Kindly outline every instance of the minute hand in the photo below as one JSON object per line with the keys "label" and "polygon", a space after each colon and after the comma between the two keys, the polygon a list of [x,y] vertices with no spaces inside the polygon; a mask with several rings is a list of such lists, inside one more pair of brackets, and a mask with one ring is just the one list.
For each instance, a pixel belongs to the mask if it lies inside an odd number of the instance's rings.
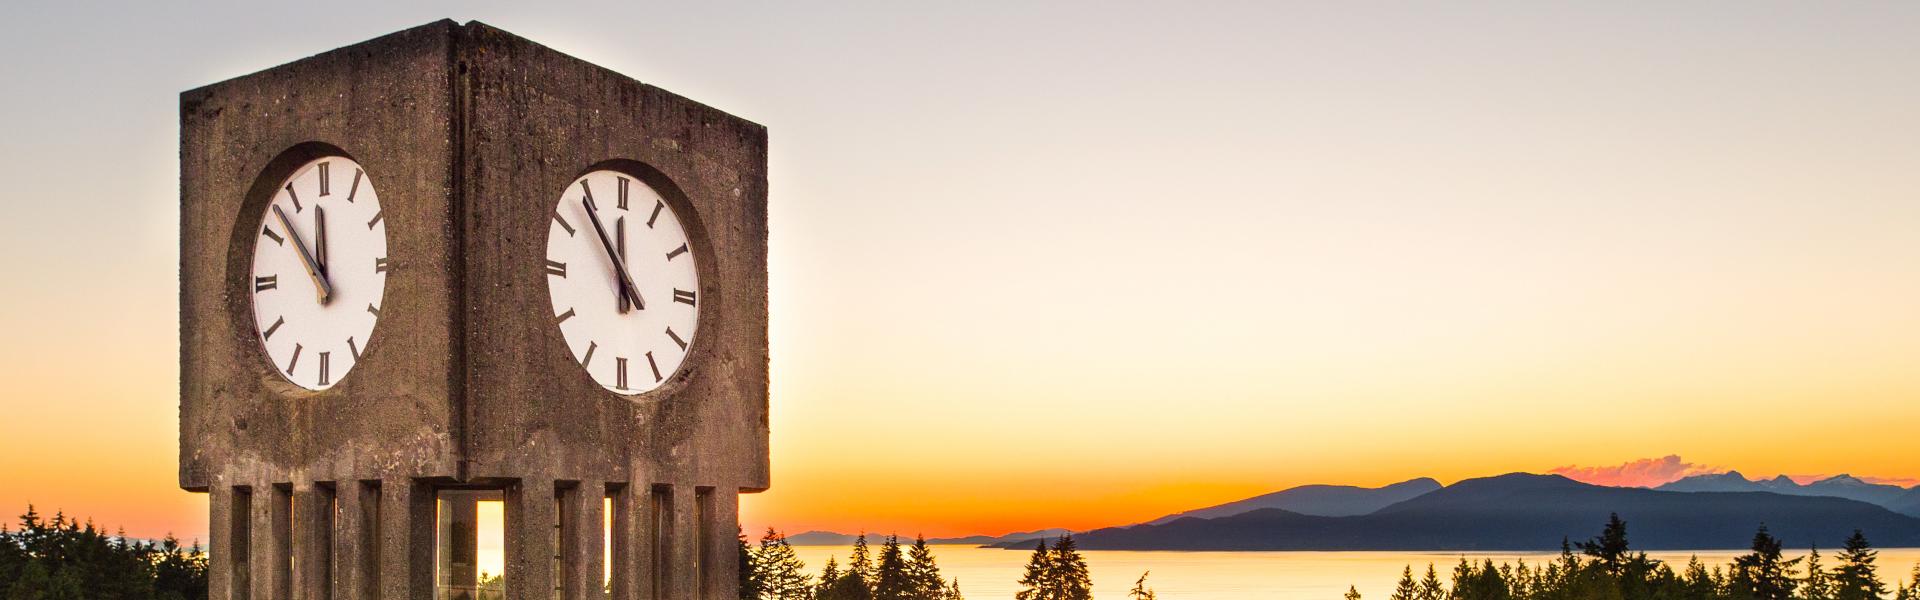
{"label": "minute hand", "polygon": [[636,308],[645,309],[644,303],[629,275],[623,261],[614,247],[597,216],[597,210],[591,198],[583,198],[582,203],[603,247],[615,269],[623,292],[631,298]]}
{"label": "minute hand", "polygon": [[317,298],[319,303],[326,304],[330,299],[332,292],[329,282],[317,264],[314,257],[309,251],[301,238],[282,209],[277,205],[270,205],[275,215],[286,231],[289,239],[295,247],[298,255],[316,287]]}

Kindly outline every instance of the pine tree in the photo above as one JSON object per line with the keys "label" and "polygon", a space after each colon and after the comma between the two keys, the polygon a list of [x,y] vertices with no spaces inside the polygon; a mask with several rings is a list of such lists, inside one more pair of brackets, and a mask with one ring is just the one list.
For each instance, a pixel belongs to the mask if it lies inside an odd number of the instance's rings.
{"label": "pine tree", "polygon": [[940,600],[945,592],[945,581],[927,544],[923,535],[916,535],[914,543],[908,551],[906,570],[906,577],[910,592],[910,598],[917,600]]}
{"label": "pine tree", "polygon": [[805,564],[801,561],[784,536],[769,528],[761,539],[754,556],[755,567],[759,570],[760,598],[768,600],[802,600],[812,596],[813,587],[811,577],[804,572]]}
{"label": "pine tree", "polygon": [[952,580],[950,587],[949,586],[940,600],[965,600],[960,587],[959,580],[956,578]]}
{"label": "pine tree", "polygon": [[830,556],[820,575],[819,581],[815,589],[814,597],[818,600],[835,600],[839,597],[834,593],[834,587],[843,576],[839,569],[835,558]]}
{"label": "pine tree", "polygon": [[[766,568],[749,546],[747,538],[737,525],[738,573],[737,591],[739,600],[758,600],[763,593],[765,585],[764,580]],[[773,531],[769,528],[768,535],[772,535]],[[764,538],[761,545],[765,545]]]}
{"label": "pine tree", "polygon": [[1149,587],[1145,583],[1150,571],[1146,571],[1140,576],[1133,587],[1129,592],[1128,597],[1129,600],[1156,600],[1156,593]]}
{"label": "pine tree", "polygon": [[1840,565],[1834,574],[1834,600],[1878,600],[1890,592],[1877,575],[1875,563],[1878,552],[1873,549],[1860,530],[1856,529],[1846,541],[1844,548],[1839,555]]}
{"label": "pine tree", "polygon": [[1092,596],[1089,570],[1079,551],[1071,533],[1062,536],[1056,543],[1052,553],[1050,575],[1057,586],[1055,600],[1091,600]]}
{"label": "pine tree", "polygon": [[1706,566],[1696,556],[1691,556],[1687,566],[1681,577],[1682,600],[1712,600],[1720,596],[1720,590],[1713,574],[1709,572]]}
{"label": "pine tree", "polygon": [[1417,592],[1414,600],[1444,600],[1447,596],[1446,590],[1438,577],[1433,564],[1429,563],[1425,576],[1421,581]]}
{"label": "pine tree", "polygon": [[1920,564],[1916,564],[1908,578],[1908,582],[1898,588],[1896,595],[1897,600],[1920,600]]}
{"label": "pine tree", "polygon": [[1807,560],[1807,574],[1802,580],[1798,597],[1804,600],[1833,600],[1834,588],[1833,578],[1826,571],[1821,562],[1821,556],[1816,545],[1812,548]]}
{"label": "pine tree", "polygon": [[1356,587],[1350,585],[1350,589],[1343,595],[1344,600],[1362,600],[1362,595],[1358,592]]}
{"label": "pine tree", "polygon": [[1756,533],[1750,553],[1735,558],[1730,593],[1762,600],[1789,600],[1796,586],[1793,579],[1794,569],[1800,559],[1782,560],[1781,541],[1771,535],[1763,524]]}
{"label": "pine tree", "polygon": [[896,535],[889,535],[883,545],[876,571],[873,598],[877,600],[911,600],[913,589],[907,577],[905,559]]}
{"label": "pine tree", "polygon": [[858,579],[863,587],[868,590],[867,597],[871,597],[871,591],[878,577],[874,571],[865,534],[863,532],[856,537],[846,573],[850,576]]}
{"label": "pine tree", "polygon": [[1625,523],[1617,513],[1612,513],[1600,536],[1578,545],[1583,554],[1595,558],[1607,572],[1616,576],[1621,574],[1629,550]]}
{"label": "pine tree", "polygon": [[1015,600],[1058,600],[1051,587],[1050,566],[1050,551],[1044,539],[1040,539],[1037,543],[1023,574],[1022,578],[1018,581],[1020,588],[1015,595]]}
{"label": "pine tree", "polygon": [[1410,564],[1403,568],[1403,574],[1396,586],[1395,590],[1390,596],[1389,600],[1416,600],[1418,596],[1418,588],[1413,578]]}

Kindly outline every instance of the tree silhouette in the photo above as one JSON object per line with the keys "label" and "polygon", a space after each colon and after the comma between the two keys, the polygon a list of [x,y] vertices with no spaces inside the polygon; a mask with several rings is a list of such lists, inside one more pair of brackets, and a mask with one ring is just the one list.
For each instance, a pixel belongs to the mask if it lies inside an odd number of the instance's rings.
{"label": "tree silhouette", "polygon": [[1154,591],[1145,584],[1150,571],[1142,573],[1128,594],[1128,600],[1156,600],[1156,595]]}
{"label": "tree silhouette", "polygon": [[1878,552],[1873,549],[1861,531],[1856,529],[1846,541],[1842,551],[1838,556],[1840,563],[1834,575],[1834,600],[1878,600],[1890,592],[1877,575],[1875,563]]}
{"label": "tree silhouette", "polygon": [[1800,559],[1782,560],[1781,541],[1770,534],[1766,526],[1761,525],[1754,536],[1750,553],[1735,558],[1730,592],[1760,600],[1789,600],[1796,586],[1793,577],[1795,567]]}
{"label": "tree silhouette", "polygon": [[909,590],[909,597],[915,600],[941,600],[946,591],[946,585],[930,549],[927,545],[923,535],[916,535],[915,541],[908,551],[905,575]]}

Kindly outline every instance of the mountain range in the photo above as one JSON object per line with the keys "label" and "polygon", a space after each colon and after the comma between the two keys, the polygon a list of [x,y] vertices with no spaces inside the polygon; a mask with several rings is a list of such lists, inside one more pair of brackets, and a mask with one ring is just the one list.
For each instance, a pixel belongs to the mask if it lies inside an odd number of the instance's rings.
{"label": "mountain range", "polygon": [[1148,524],[1162,524],[1182,518],[1218,518],[1269,508],[1307,515],[1332,517],[1365,515],[1403,501],[1440,489],[1442,485],[1432,478],[1419,478],[1377,488],[1329,485],[1305,485],[1229,503],[1182,512],[1152,520]]}
{"label": "mountain range", "polygon": [[[1076,536],[1081,548],[1147,550],[1554,550],[1565,540],[1583,540],[1597,534],[1611,512],[1627,520],[1633,545],[1640,550],[1746,548],[1758,526],[1764,524],[1790,547],[1838,546],[1853,529],[1863,529],[1878,546],[1920,546],[1920,518],[1899,514],[1883,506],[1850,498],[1760,491],[1683,491],[1609,487],[1580,483],[1559,475],[1514,474],[1466,480],[1360,515],[1335,516],[1313,515],[1277,508],[1263,508],[1211,518],[1187,517],[1090,531]],[[1024,548],[1030,540],[998,542],[993,546]]]}
{"label": "mountain range", "polygon": [[[954,544],[983,546],[1006,542],[1019,542],[1063,535],[1070,531],[1066,529],[1051,528],[1030,531],[1010,533],[998,536],[979,535],[947,538],[928,538],[926,543],[935,545]],[[858,535],[816,530],[788,536],[787,541],[793,545],[851,545]],[[877,545],[884,538],[884,534],[870,534],[868,538],[869,543]]]}
{"label": "mountain range", "polygon": [[[1848,475],[1839,475],[1802,485],[1783,475],[1768,480],[1750,480],[1736,470],[1727,473],[1691,476],[1653,488],[1665,491],[1694,492],[1769,492],[1791,495],[1841,497],[1871,503],[1902,512],[1898,503],[1901,498],[1908,498],[1910,502],[1920,502],[1920,498],[1911,490],[1892,485],[1870,483]],[[1908,513],[1919,517],[1920,513]]]}

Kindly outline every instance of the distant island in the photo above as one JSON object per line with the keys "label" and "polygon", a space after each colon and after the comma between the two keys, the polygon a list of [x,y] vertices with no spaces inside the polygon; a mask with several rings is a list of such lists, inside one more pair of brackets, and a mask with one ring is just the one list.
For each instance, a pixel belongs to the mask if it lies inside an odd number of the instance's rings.
{"label": "distant island", "polygon": [[[1838,547],[1855,528],[1870,532],[1883,546],[1920,547],[1920,488],[1873,483],[1844,474],[1802,484],[1786,477],[1756,480],[1731,472],[1690,476],[1651,488],[1612,487],[1579,482],[1563,476],[1520,473],[1465,480],[1446,486],[1431,478],[1418,478],[1376,488],[1336,485],[1304,485],[1241,500],[1179,512],[1136,524],[1102,528],[1075,534],[1081,548],[1121,550],[1324,550],[1553,551],[1566,539],[1583,539],[1595,523],[1615,513],[1639,524],[1638,546],[1650,550],[1739,549],[1749,547],[1754,528],[1764,524],[1788,546]],[[928,544],[962,544],[1030,551],[1038,541],[1069,532],[1053,528],[1004,534],[928,539]],[[811,531],[788,538],[798,545],[846,545],[857,534]]]}

